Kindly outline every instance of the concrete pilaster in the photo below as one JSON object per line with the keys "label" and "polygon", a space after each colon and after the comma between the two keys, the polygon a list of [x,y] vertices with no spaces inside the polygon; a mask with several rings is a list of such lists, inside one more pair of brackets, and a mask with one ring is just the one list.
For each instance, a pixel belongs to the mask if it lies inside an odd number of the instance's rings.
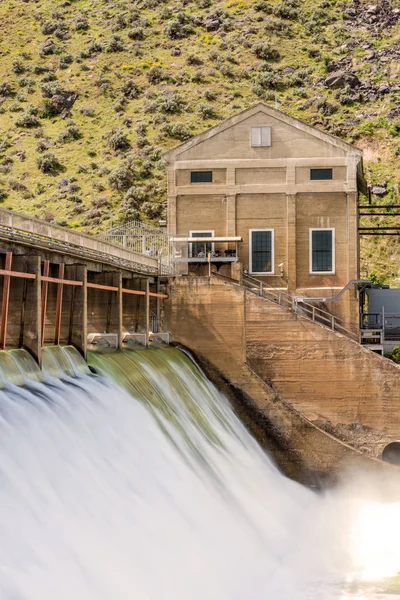
{"label": "concrete pilaster", "polygon": [[23,321],[22,340],[23,347],[27,349],[41,365],[41,349],[42,345],[41,336],[41,260],[40,256],[30,256],[26,258],[27,271],[36,275],[36,279],[27,281],[26,296],[25,313]]}
{"label": "concrete pilaster", "polygon": [[67,278],[82,282],[83,286],[73,286],[72,294],[70,320],[69,343],[75,346],[82,354],[86,359],[87,349],[88,322],[87,315],[87,308],[88,304],[87,291],[87,265],[74,265],[70,266],[66,265]]}
{"label": "concrete pilaster", "polygon": [[167,223],[167,227],[168,233],[173,234],[173,235],[177,233],[177,196],[168,196],[168,206]]}
{"label": "concrete pilaster", "polygon": [[226,234],[228,237],[232,236],[236,236],[236,195],[230,195],[226,197],[227,202],[227,206],[226,229]]}
{"label": "concrete pilaster", "polygon": [[286,195],[287,207],[287,263],[284,267],[284,278],[287,279],[288,289],[290,291],[296,290],[297,284],[297,254],[296,223],[296,195]]}

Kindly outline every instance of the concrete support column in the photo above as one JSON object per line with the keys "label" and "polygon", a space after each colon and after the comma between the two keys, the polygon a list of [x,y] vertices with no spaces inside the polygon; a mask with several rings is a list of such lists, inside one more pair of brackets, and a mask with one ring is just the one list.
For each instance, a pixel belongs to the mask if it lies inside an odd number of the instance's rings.
{"label": "concrete support column", "polygon": [[35,280],[26,280],[26,289],[24,303],[25,304],[23,317],[21,320],[21,328],[22,346],[31,353],[41,366],[41,350],[42,346],[41,333],[41,260],[40,256],[30,256],[25,258],[26,264],[26,271],[36,275]]}
{"label": "concrete support column", "polygon": [[149,279],[145,279],[145,293],[146,291],[145,300],[145,324],[146,340],[146,344],[147,346],[149,340],[150,326],[150,294],[149,296],[150,290],[150,283]]}
{"label": "concrete support column", "polygon": [[66,265],[66,274],[68,279],[83,282],[82,286],[72,286],[72,291],[68,342],[76,347],[82,354],[86,360],[87,348],[88,322],[87,310],[88,306],[87,285],[87,265]]}
{"label": "concrete support column", "polygon": [[287,204],[287,263],[284,267],[284,276],[287,280],[288,290],[292,291],[296,290],[297,284],[297,251],[296,244],[297,246],[296,231],[296,202],[297,196],[295,194],[286,196]]}
{"label": "concrete support column", "polygon": [[229,238],[229,236],[236,236],[236,195],[229,195],[226,197],[227,205],[226,230],[226,234]]}
{"label": "concrete support column", "polygon": [[169,234],[175,235],[177,232],[177,196],[168,196],[168,204],[167,225],[167,229]]}
{"label": "concrete support column", "polygon": [[122,274],[120,271],[117,275],[116,273],[118,291],[117,294],[117,316],[118,338],[118,349],[122,349],[123,345],[122,339],[123,331],[123,297],[122,286],[123,288],[122,281]]}

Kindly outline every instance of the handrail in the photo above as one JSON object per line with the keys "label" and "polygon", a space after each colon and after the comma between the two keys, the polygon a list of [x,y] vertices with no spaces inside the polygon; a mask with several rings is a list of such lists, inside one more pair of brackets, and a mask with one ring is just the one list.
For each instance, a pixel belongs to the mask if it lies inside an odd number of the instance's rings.
{"label": "handrail", "polygon": [[314,322],[329,328],[333,331],[337,331],[356,341],[360,340],[358,330],[353,330],[343,320],[316,306],[303,301],[290,295],[286,290],[281,290],[278,288],[274,288],[263,281],[248,275],[242,274],[241,283],[248,291],[268,300],[274,302],[300,316]]}
{"label": "handrail", "polygon": [[107,264],[117,264],[122,267],[130,268],[145,273],[157,274],[159,269],[159,262],[157,258],[144,255],[127,248],[122,248],[118,245],[107,243],[89,235],[71,231],[65,228],[48,223],[39,219],[4,209],[0,209],[0,239],[16,242],[24,245],[47,249],[52,248],[65,251],[72,256],[80,256],[96,262],[103,262]]}

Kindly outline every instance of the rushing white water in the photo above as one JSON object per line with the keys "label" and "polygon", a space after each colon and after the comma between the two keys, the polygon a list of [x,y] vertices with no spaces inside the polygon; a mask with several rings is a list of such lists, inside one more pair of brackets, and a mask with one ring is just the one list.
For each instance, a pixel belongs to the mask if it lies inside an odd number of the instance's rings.
{"label": "rushing white water", "polygon": [[[343,600],[347,598],[376,598],[373,587],[363,590],[357,582],[396,574],[400,569],[400,552],[393,542],[400,533],[398,504],[386,506],[364,499],[354,486],[326,494],[317,494],[283,477],[239,422],[220,393],[192,367],[170,358],[157,369],[140,355],[138,360],[147,391],[136,399],[114,383],[99,377],[82,376],[64,381],[31,382],[25,389],[10,385],[0,393],[0,600]],[[155,399],[163,399],[173,418],[160,409]],[[390,511],[390,531],[381,529]],[[374,530],[381,525],[378,549]]]}

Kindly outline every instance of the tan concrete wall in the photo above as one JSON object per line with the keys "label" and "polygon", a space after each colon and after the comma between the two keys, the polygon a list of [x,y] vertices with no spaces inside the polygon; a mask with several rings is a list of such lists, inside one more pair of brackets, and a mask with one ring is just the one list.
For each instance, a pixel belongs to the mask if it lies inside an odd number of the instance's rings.
{"label": "tan concrete wall", "polygon": [[[215,159],[224,158],[265,159],[299,157],[323,157],[342,156],[346,153],[343,150],[313,136],[303,130],[292,127],[277,118],[265,114],[260,111],[252,116],[183,152],[179,156],[179,160],[198,160],[208,156]],[[268,147],[252,148],[250,142],[250,126],[272,126],[272,145]]]}
{"label": "tan concrete wall", "polygon": [[[291,407],[283,395],[284,401],[264,382],[271,381],[274,386],[285,377],[278,373],[287,366],[285,362],[272,373],[275,363],[274,354],[280,356],[279,344],[275,343],[274,350],[268,350],[270,345],[260,332],[260,326],[264,331],[264,322],[268,323],[268,310],[260,308],[251,298],[244,302],[245,292],[240,286],[229,284],[217,279],[195,277],[176,279],[168,288],[169,298],[164,304],[164,328],[173,332],[174,340],[186,346],[211,363],[233,389],[241,393],[243,403],[253,406],[260,416],[266,435],[272,436],[281,448],[274,454],[281,467],[294,477],[304,468],[321,473],[332,474],[342,471],[344,465],[352,465],[381,468],[386,466],[369,459],[321,430]],[[386,396],[395,391],[396,376],[400,376],[400,369],[390,364],[382,377],[376,375],[376,367],[383,361],[367,352],[364,357],[366,381],[362,386],[364,393],[374,377],[378,379],[372,390],[379,395],[371,400],[371,418],[379,418],[380,424],[391,416],[385,410],[382,393],[378,387],[389,370],[392,376]],[[335,366],[335,351],[337,363],[341,364],[345,346],[340,337],[330,352],[331,361],[324,361],[323,354],[319,356],[320,374],[325,368],[324,379],[325,384],[318,397],[314,394],[314,408],[307,412],[314,418],[317,406],[325,411],[325,400],[321,393],[329,394],[327,380],[334,388],[334,377],[340,373],[339,366]],[[358,362],[351,373],[351,362],[347,353],[347,370],[345,374],[352,382],[345,391],[335,388],[335,401],[348,417],[356,415],[363,417],[370,411],[367,406],[355,410],[356,400],[352,401],[347,394],[356,390],[359,379],[357,371]],[[288,380],[292,390],[291,402],[297,389],[300,395],[307,382],[313,379],[306,352],[304,358],[288,348],[287,352],[292,358],[293,370]],[[330,335],[315,325],[316,330],[305,332],[303,338],[325,341],[325,349],[329,348]],[[276,331],[285,332],[286,312],[272,318]],[[246,349],[248,353],[250,366],[257,370],[260,377],[246,365]],[[287,342],[295,346],[296,336],[289,336]],[[298,376],[305,364],[306,373],[303,378]],[[364,400],[365,406],[370,397],[365,395]],[[263,306],[268,305],[266,301],[258,300]],[[347,407],[348,403],[353,403],[352,410]],[[398,418],[396,422],[400,433],[400,424]],[[268,353],[268,360],[262,360]],[[360,402],[360,393],[356,402]],[[313,404],[308,400],[309,407]]]}
{"label": "tan concrete wall", "polygon": [[[326,193],[317,197],[313,194],[298,194],[296,201],[296,234],[297,242],[296,246],[297,264],[297,288],[305,288],[339,286],[343,287],[347,282],[349,278],[348,261],[348,254],[347,249],[349,233],[347,229],[347,198],[345,194]],[[323,275],[310,274],[310,246],[309,242],[310,228],[335,228],[335,273]]]}
{"label": "tan concrete wall", "polygon": [[[192,185],[203,186],[207,186],[211,184],[205,183],[201,183],[191,184],[191,171],[196,169],[176,169],[176,186],[188,186]],[[216,184],[218,185],[226,183],[226,169],[210,169],[212,172],[212,184]]]}
{"label": "tan concrete wall", "polygon": [[247,292],[246,305],[246,347],[247,359],[252,368],[293,406],[311,420],[331,421],[333,425],[342,424],[358,424],[400,438],[400,367],[391,361],[375,354],[349,339],[317,324],[302,318],[277,305],[259,298],[253,294]]}
{"label": "tan concrete wall", "polygon": [[240,261],[245,269],[249,269],[249,229],[274,229],[275,250],[274,263],[274,270],[275,276],[267,275],[266,279],[270,285],[286,286],[286,282],[279,277],[279,270],[278,265],[287,262],[287,229],[286,196],[283,194],[270,194],[248,195],[243,194],[237,197],[236,206],[236,219],[237,225],[236,234],[242,237],[244,241],[240,244],[239,251]]}
{"label": "tan concrete wall", "polygon": [[227,203],[224,196],[212,195],[200,195],[191,197],[181,196],[177,198],[177,229],[176,233],[188,235],[190,230],[214,230],[216,236],[226,236],[226,221]]}
{"label": "tan concrete wall", "polygon": [[286,168],[282,167],[270,168],[267,167],[263,168],[239,168],[235,169],[235,179],[237,185],[268,183],[286,183]]}

